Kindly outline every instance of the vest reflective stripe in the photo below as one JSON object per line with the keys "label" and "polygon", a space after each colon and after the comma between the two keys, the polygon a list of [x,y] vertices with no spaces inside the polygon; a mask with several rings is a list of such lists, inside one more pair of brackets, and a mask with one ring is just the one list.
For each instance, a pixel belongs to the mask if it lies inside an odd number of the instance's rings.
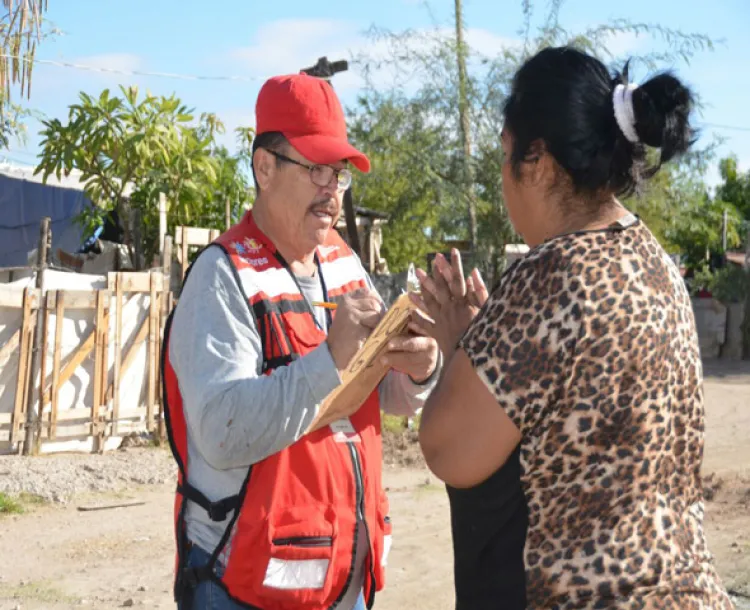
{"label": "vest reflective stripe", "polygon": [[[390,534],[388,505],[381,483],[380,411],[377,390],[350,419],[359,442],[337,442],[329,427],[308,434],[288,448],[254,465],[240,494],[241,508],[232,516],[220,546],[212,554],[226,564],[222,578],[216,578],[232,598],[252,608],[267,610],[307,609],[316,610],[331,607],[343,598],[352,579],[354,554],[359,530],[364,526],[371,548],[366,563],[365,596],[371,606],[375,593],[384,585],[385,536]],[[273,248],[249,215],[217,240],[233,264],[262,339],[266,374],[313,350],[325,340],[293,278],[275,256]],[[336,299],[350,291],[366,286],[366,277],[358,262],[339,235],[333,231],[318,252],[322,276],[330,299]],[[189,479],[186,449],[186,430],[178,381],[168,360],[168,333],[165,334],[164,388],[170,442],[180,467],[180,482]],[[184,531],[184,499],[178,493],[175,506],[176,528],[178,539],[178,583]]]}

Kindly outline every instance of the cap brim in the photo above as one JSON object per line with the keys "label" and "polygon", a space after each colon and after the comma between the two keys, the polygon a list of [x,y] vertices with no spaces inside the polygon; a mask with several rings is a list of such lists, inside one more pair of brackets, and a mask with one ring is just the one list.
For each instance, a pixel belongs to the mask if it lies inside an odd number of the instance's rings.
{"label": "cap brim", "polygon": [[351,145],[348,141],[333,137],[320,135],[290,136],[285,134],[288,141],[298,152],[311,162],[318,164],[333,164],[345,160],[349,161],[361,172],[366,173],[370,171],[370,162],[368,157]]}

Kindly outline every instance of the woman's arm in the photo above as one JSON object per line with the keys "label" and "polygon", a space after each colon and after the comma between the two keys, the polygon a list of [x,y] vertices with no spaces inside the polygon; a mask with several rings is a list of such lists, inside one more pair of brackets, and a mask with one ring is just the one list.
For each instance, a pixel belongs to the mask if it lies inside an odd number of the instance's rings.
{"label": "woman's arm", "polygon": [[482,482],[504,464],[522,438],[520,432],[479,377],[466,353],[462,349],[458,349],[447,364],[436,389],[426,401],[422,415],[419,433],[420,444],[430,470],[439,478],[453,487],[462,488],[471,487]]}

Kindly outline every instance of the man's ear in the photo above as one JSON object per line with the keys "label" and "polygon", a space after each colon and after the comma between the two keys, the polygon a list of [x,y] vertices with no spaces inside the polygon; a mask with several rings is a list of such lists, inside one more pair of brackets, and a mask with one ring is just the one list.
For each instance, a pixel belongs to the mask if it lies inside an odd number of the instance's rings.
{"label": "man's ear", "polygon": [[261,190],[265,189],[271,184],[276,167],[275,157],[266,150],[262,148],[258,148],[253,155],[252,164],[253,170],[255,174],[255,178]]}

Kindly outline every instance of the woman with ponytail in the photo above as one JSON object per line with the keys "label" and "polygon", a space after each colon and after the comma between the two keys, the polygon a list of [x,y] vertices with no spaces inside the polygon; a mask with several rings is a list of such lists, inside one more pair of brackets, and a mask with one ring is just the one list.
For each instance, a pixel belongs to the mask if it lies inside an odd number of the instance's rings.
{"label": "woman with ponytail", "polygon": [[450,260],[437,256],[431,275],[420,271],[422,306],[432,315],[425,327],[440,343],[445,363],[439,385],[424,407],[419,438],[429,467],[448,484],[454,536],[457,608],[642,609],[719,610],[733,608],[714,568],[704,535],[701,475],[704,421],[701,359],[690,299],[677,268],[642,221],[629,212],[619,198],[634,193],[668,161],[687,151],[696,137],[689,121],[695,100],[689,89],[670,72],[658,75],[637,86],[629,81],[627,70],[613,76],[599,60],[572,48],[548,48],[527,61],[516,74],[505,108],[503,188],[509,219],[532,250],[507,271],[489,297],[477,272],[465,279],[457,251]]}

